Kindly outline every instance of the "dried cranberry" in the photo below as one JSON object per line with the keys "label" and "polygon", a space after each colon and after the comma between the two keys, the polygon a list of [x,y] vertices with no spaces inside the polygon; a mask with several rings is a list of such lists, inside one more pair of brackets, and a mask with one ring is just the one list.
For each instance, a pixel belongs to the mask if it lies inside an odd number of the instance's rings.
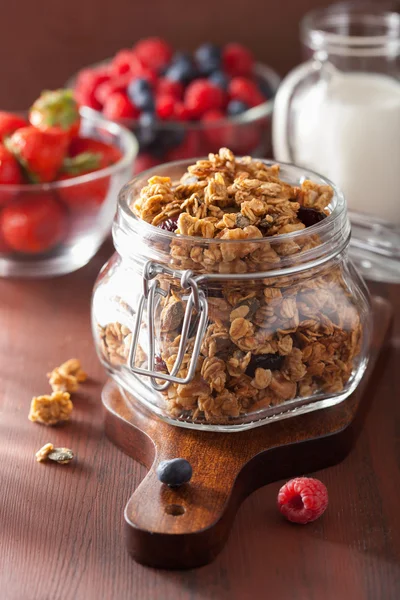
{"label": "dried cranberry", "polygon": [[154,360],[155,365],[154,367],[155,371],[160,372],[167,372],[167,366],[165,362],[160,355],[156,355],[155,358],[155,362]]}
{"label": "dried cranberry", "polygon": [[167,219],[159,224],[158,227],[163,230],[171,232],[175,232],[177,228],[178,216],[174,217],[172,217]]}
{"label": "dried cranberry", "polygon": [[277,354],[263,354],[259,355],[253,355],[246,370],[246,376],[254,377],[256,369],[259,368],[274,370],[278,370],[282,365],[284,359],[285,358]]}
{"label": "dried cranberry", "polygon": [[297,215],[301,222],[307,227],[314,225],[323,220],[327,215],[324,213],[312,208],[300,207],[299,211],[298,211]]}

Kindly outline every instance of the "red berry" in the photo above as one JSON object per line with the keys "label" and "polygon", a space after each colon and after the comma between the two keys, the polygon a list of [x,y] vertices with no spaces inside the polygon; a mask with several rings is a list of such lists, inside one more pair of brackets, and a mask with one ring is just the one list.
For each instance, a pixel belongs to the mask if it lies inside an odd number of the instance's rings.
{"label": "red berry", "polygon": [[191,119],[192,118],[192,114],[190,110],[181,102],[177,102],[175,103],[174,114],[174,118],[178,121],[187,121]]}
{"label": "red berry", "polygon": [[29,112],[29,119],[31,124],[35,127],[44,131],[51,129],[66,133],[70,139],[78,135],[81,121],[79,112],[79,108],[72,90],[66,89],[60,89],[52,91],[44,91],[34,103]]}
{"label": "red berry", "polygon": [[19,128],[27,126],[28,124],[26,120],[18,115],[4,111],[0,111],[0,141],[4,139],[5,137],[10,135]]}
{"label": "red berry", "polygon": [[115,55],[111,62],[111,68],[113,72],[118,75],[122,75],[131,72],[131,64],[137,62],[137,58],[130,49],[122,49]]}
{"label": "red berry", "polygon": [[97,89],[106,82],[109,81],[111,76],[108,67],[95,69],[85,69],[80,72],[77,78],[74,91],[75,97],[79,104],[91,107],[96,110],[100,110],[101,106],[96,96]]}
{"label": "red berry", "polygon": [[162,95],[166,94],[170,95],[179,100],[183,97],[184,87],[182,83],[165,78],[160,78],[157,83],[157,89],[156,87],[157,94]]}
{"label": "red berry", "polygon": [[112,94],[116,92],[126,92],[127,87],[132,78],[131,74],[128,73],[111,79],[100,84],[96,89],[94,93],[95,99],[100,105],[104,105],[108,97]]}
{"label": "red berry", "polygon": [[30,194],[24,194],[13,204],[3,209],[0,219],[0,229],[6,244],[15,251],[33,254],[44,252],[53,248],[62,240],[66,227],[65,213],[62,207],[55,199],[52,194],[44,192],[36,195]]}
{"label": "red berry", "polygon": [[164,67],[170,62],[173,53],[172,49],[167,42],[157,37],[149,37],[151,38],[144,39],[138,42],[133,48],[134,52],[140,59],[145,66],[158,71]]}
{"label": "red berry", "polygon": [[55,129],[50,129],[43,131],[31,126],[19,129],[7,140],[7,147],[14,155],[22,166],[27,174],[30,181],[34,183],[45,183],[54,181],[63,163],[69,143],[69,139],[67,134]]}
{"label": "red berry", "polygon": [[291,480],[282,487],[279,492],[277,502],[279,510],[289,521],[297,523],[304,524],[315,520],[321,516],[326,510],[328,503],[328,493],[325,485],[317,479],[304,477],[300,477]]}
{"label": "red berry", "polygon": [[202,120],[203,121],[209,122],[213,122],[218,121],[225,118],[225,113],[221,110],[217,109],[213,109],[208,111],[203,115]]}
{"label": "red berry", "polygon": [[174,116],[175,102],[175,98],[170,95],[165,94],[163,95],[157,96],[156,101],[156,113],[159,118],[163,120],[169,119]]}
{"label": "red berry", "polygon": [[205,126],[204,134],[207,145],[204,149],[204,152],[217,152],[220,147],[231,147],[232,132],[235,127],[229,124],[218,124],[221,120],[227,118],[223,111],[214,109],[207,112],[202,118],[202,122],[210,125],[209,127]]}
{"label": "red berry", "polygon": [[141,172],[151,168],[158,165],[161,161],[146,153],[140,153],[135,160],[134,165],[134,174],[137,174]]}
{"label": "red berry", "polygon": [[[23,178],[20,166],[18,162],[15,158],[12,153],[8,151],[4,145],[0,144],[0,184],[19,184],[23,183]],[[2,204],[2,200],[1,189],[0,190],[0,205]]]}
{"label": "red berry", "polygon": [[224,69],[230,76],[244,76],[249,75],[252,73],[254,62],[254,58],[251,52],[247,48],[240,44],[236,43],[230,43],[223,48],[222,59]]}
{"label": "red berry", "polygon": [[116,163],[122,156],[121,151],[115,146],[95,139],[83,137],[78,137],[73,139],[69,147],[69,156],[73,158],[83,154],[88,155],[88,154],[97,155],[100,161],[98,168],[104,168]]}
{"label": "red berry", "polygon": [[127,119],[135,119],[139,116],[140,112],[131,102],[125,93],[121,92],[115,92],[106,98],[103,108],[103,114],[108,118],[112,120]]}
{"label": "red berry", "polygon": [[222,89],[214,85],[205,79],[198,79],[190,84],[186,90],[185,95],[185,106],[197,117],[201,117],[203,114],[212,109],[219,109],[223,107],[225,99],[224,93]]}
{"label": "red berry", "polygon": [[265,102],[265,98],[261,93],[256,84],[251,80],[245,77],[234,77],[229,84],[228,93],[231,99],[239,100],[247,104],[248,106],[253,107]]}

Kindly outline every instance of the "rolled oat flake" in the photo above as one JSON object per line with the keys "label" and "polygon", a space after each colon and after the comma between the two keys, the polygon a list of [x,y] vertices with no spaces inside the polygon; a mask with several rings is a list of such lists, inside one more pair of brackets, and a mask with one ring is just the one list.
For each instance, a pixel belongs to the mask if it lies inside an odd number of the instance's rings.
{"label": "rolled oat flake", "polygon": [[48,459],[52,460],[59,463],[60,464],[67,464],[74,458],[74,454],[71,449],[65,448],[55,448],[53,451],[48,454]]}

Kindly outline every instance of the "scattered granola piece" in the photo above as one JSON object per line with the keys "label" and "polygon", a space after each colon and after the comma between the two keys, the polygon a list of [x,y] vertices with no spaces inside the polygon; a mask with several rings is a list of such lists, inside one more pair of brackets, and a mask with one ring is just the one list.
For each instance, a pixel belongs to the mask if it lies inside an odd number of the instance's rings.
{"label": "scattered granola piece", "polygon": [[72,393],[78,390],[79,384],[87,379],[87,374],[83,371],[79,360],[74,358],[68,360],[60,366],[53,369],[53,371],[47,374],[51,388],[55,392],[59,391]]}
{"label": "scattered granola piece", "polygon": [[49,455],[54,449],[54,445],[50,443],[46,443],[41,449],[37,451],[35,455],[37,462],[42,462],[46,461]]}
{"label": "scattered granola piece", "polygon": [[50,395],[45,395],[32,398],[29,416],[27,417],[33,422],[38,422],[47,425],[53,425],[68,420],[74,407],[70,399],[70,394],[65,392],[54,392]]}

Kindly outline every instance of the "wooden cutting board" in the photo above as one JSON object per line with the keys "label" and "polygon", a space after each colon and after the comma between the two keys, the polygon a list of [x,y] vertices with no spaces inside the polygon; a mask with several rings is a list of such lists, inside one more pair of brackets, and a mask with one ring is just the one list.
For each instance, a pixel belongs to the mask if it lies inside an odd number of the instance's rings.
{"label": "wooden cutting board", "polygon": [[[134,492],[125,508],[126,536],[128,548],[136,561],[149,566],[172,569],[193,568],[209,563],[221,550],[227,539],[236,513],[243,500],[256,489],[273,481],[309,473],[338,463],[346,456],[354,443],[380,372],[378,358],[383,349],[390,326],[392,313],[390,303],[376,296],[373,300],[373,330],[370,360],[362,382],[354,393],[338,405],[240,432],[230,433],[204,432],[173,426],[162,421],[148,412],[130,395],[121,391],[112,380],[108,381],[103,390],[102,398],[105,409],[105,426],[108,437],[127,454],[147,467],[149,473]],[[186,458],[193,467],[193,476],[189,484],[173,489],[159,482],[155,471],[160,461],[178,457]]]}

